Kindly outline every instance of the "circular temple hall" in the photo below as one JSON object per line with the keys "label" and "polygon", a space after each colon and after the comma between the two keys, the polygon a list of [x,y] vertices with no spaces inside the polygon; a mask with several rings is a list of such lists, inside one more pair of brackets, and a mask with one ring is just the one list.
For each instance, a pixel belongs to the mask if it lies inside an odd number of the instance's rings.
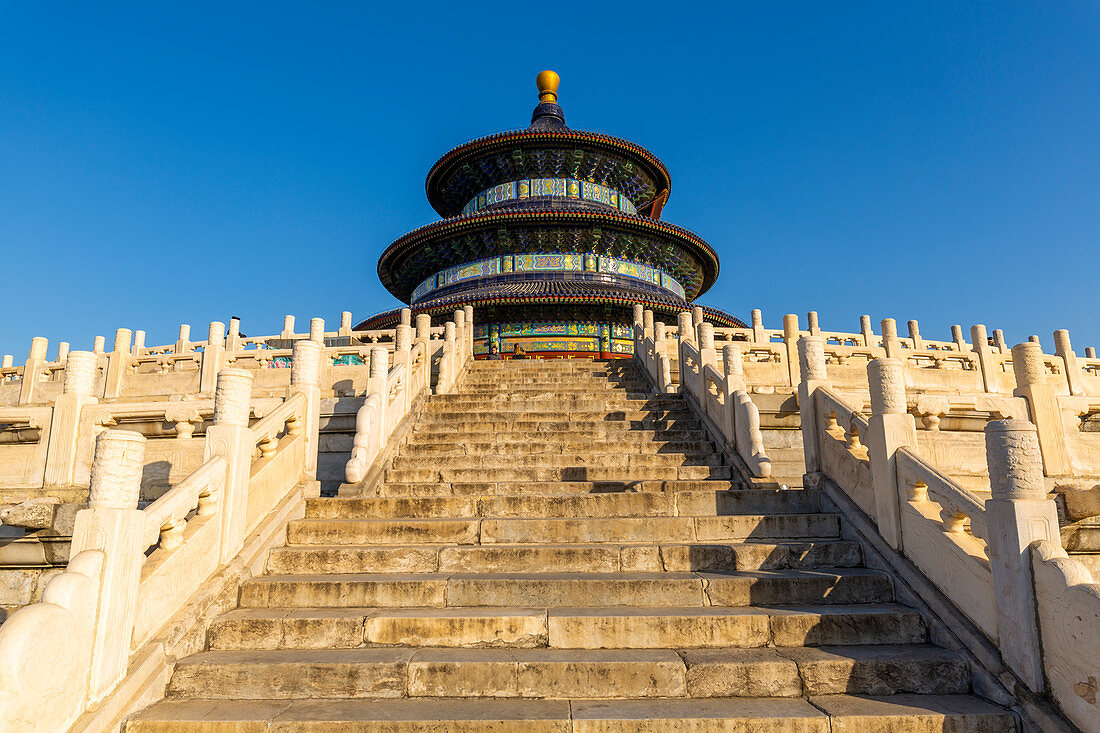
{"label": "circular temple hall", "polygon": [[[670,176],[664,164],[646,149],[612,136],[570,129],[557,102],[558,74],[545,70],[537,76],[539,99],[528,128],[479,138],[448,151],[430,169],[425,183],[429,202],[443,219],[405,234],[390,245],[378,259],[378,276],[385,287],[415,313],[442,316],[470,304],[475,310],[475,356],[484,358],[493,344],[505,355],[519,346],[529,357],[627,357],[633,352],[632,307],[639,304],[670,324],[714,284],[720,271],[717,254],[701,237],[660,219],[670,192]],[[356,330],[391,329],[400,319],[399,309],[371,316],[356,326]],[[744,326],[740,319],[703,305],[704,320],[720,326]]]}

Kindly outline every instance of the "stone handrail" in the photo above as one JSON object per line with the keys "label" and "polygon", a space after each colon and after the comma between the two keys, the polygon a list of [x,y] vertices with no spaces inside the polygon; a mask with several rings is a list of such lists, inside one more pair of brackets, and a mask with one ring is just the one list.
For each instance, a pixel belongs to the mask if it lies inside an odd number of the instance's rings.
{"label": "stone handrail", "polygon": [[758,409],[747,393],[743,375],[737,368],[741,363],[737,345],[729,344],[723,350],[729,354],[723,361],[735,370],[719,372],[712,325],[695,321],[702,315],[684,311],[679,317],[676,345],[678,368],[675,380],[672,375],[667,349],[671,349],[664,324],[653,321],[653,313],[636,306],[634,313],[634,357],[656,386],[659,392],[667,393],[679,390],[705,416],[726,449],[737,453],[755,478],[768,478],[771,474],[771,462],[764,450]]}
{"label": "stone handrail", "polygon": [[[180,630],[196,620],[177,617],[205,592],[206,581],[233,561],[263,520],[314,480],[317,425],[320,346],[305,340],[295,347],[290,397],[252,428],[248,428],[252,374],[240,369],[226,369],[218,374],[213,424],[205,434],[205,461],[195,472],[145,509],[137,509],[146,440],[139,432],[105,430],[96,441],[88,509],[77,513],[69,567],[46,586],[42,601],[17,610],[0,629],[0,730],[65,731],[85,712],[99,708],[114,710],[129,703],[133,689],[144,689],[168,673],[173,657],[166,643],[183,643]],[[285,431],[285,436],[269,454],[255,458],[255,446]],[[133,684],[121,685],[128,675],[136,675]]]}
{"label": "stone handrail", "polygon": [[[1043,473],[1042,435],[1032,423],[1019,419],[990,420],[985,427],[986,460],[992,497],[984,501],[926,462],[916,445],[914,417],[907,411],[904,362],[889,358],[874,359],[866,366],[872,414],[866,419],[829,387],[824,343],[820,337],[801,337],[798,344],[802,382],[798,388],[808,474],[823,475],[863,512],[886,544],[905,556],[996,646],[1005,665],[1030,691],[1049,694],[1065,714],[1084,730],[1097,730],[1100,710],[1094,691],[1100,643],[1100,588],[1085,569],[1060,551],[1057,509],[1048,496]],[[1040,374],[1047,368],[1036,345],[1014,346],[1014,359]],[[861,439],[867,446],[859,451],[852,445]]]}
{"label": "stone handrail", "polygon": [[145,526],[143,536],[144,550],[159,543],[160,548],[169,551],[181,545],[188,515],[197,508],[198,516],[205,516],[214,512],[224,486],[226,462],[223,456],[214,456],[188,477],[145,508]]}
{"label": "stone handrail", "polygon": [[[442,347],[437,353],[438,369],[434,392],[441,395],[452,391],[473,358],[473,319],[472,308],[454,311],[453,319],[437,330],[430,326],[430,316],[418,315],[416,330],[404,323],[397,327],[393,356],[394,364],[389,366],[390,351],[380,348],[372,350],[366,398],[356,415],[356,430],[351,457],[345,467],[345,479],[348,484],[359,484],[383,454],[391,438],[421,398],[432,393],[432,337],[437,332],[443,334]],[[402,320],[409,319],[406,308]]]}

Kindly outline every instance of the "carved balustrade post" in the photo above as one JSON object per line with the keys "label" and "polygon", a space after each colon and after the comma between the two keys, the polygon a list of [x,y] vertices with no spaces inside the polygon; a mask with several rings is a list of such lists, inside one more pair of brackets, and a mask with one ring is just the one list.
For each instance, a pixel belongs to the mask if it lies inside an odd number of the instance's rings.
{"label": "carved balustrade post", "polygon": [[[70,342],[59,342],[58,349],[57,361],[62,364],[65,364],[70,350]],[[137,333],[145,333],[140,331]]]}
{"label": "carved balustrade post", "polygon": [[967,350],[962,328],[963,327],[957,324],[951,326],[952,340],[955,346],[956,350],[963,352]]}
{"label": "carved balustrade post", "polygon": [[990,564],[996,599],[998,643],[1004,660],[1036,692],[1042,691],[1044,684],[1041,648],[1039,642],[1031,561],[1029,546],[1037,540],[1045,540],[1061,547],[1056,506],[1047,496],[1036,427],[1026,420],[1009,419],[988,422],[985,429],[986,451],[992,497],[984,503]]}
{"label": "carved balustrade post", "polygon": [[691,313],[687,311],[683,311],[678,314],[678,364],[680,389],[688,393],[696,386],[690,381],[685,354],[685,347],[690,344],[695,345],[696,335]]}
{"label": "carved balustrade post", "polygon": [[810,335],[815,336],[820,336],[819,317],[817,311],[809,311],[807,314],[807,328]]}
{"label": "carved balustrade post", "polygon": [[109,430],[102,433],[96,442],[90,480],[89,508],[76,513],[70,554],[74,557],[87,550],[102,551],[104,560],[100,579],[88,682],[88,703],[94,704],[103,699],[125,676],[129,661],[144,550],[143,542],[145,515],[137,506],[144,463],[145,439],[140,433],[120,430]]}
{"label": "carved balustrade post", "polygon": [[252,374],[245,369],[227,368],[217,374],[213,424],[207,429],[204,447],[204,462],[215,456],[223,456],[226,461],[226,471],[222,501],[219,538],[219,562],[229,562],[242,549],[247,528],[247,499],[254,445],[253,435],[249,427]]}
{"label": "carved balustrade post", "polygon": [[909,320],[907,324],[910,339],[913,343],[913,348],[917,350],[922,350],[924,347],[923,341],[919,329],[919,324],[917,320]]}
{"label": "carved balustrade post", "polygon": [[638,344],[643,341],[644,323],[644,314],[645,310],[643,306],[639,304],[635,304],[632,309],[633,335],[633,341],[637,350]]}
{"label": "carved balustrade post", "polygon": [[405,378],[405,388],[403,392],[403,412],[406,412],[411,404],[412,396],[410,387],[411,383],[411,350],[413,343],[414,331],[411,326],[400,324],[396,328],[395,341],[394,364],[403,367]]}
{"label": "carved balustrade post", "polygon": [[284,325],[280,337],[285,340],[294,338],[295,332],[294,334],[295,323],[295,317],[289,314],[284,316]]}
{"label": "carved balustrade post", "polygon": [[406,307],[399,310],[399,325],[403,325],[408,326],[412,324],[411,309]]}
{"label": "carved balustrade post", "polygon": [[339,337],[350,337],[352,334],[352,313],[349,311],[342,311],[341,316],[340,325],[338,333]]}
{"label": "carved balustrade post", "polygon": [[643,344],[652,341],[654,328],[654,312],[650,309],[645,309],[643,312],[643,319],[642,338]]}
{"label": "carved balustrade post", "polygon": [[665,380],[662,375],[662,361],[671,369],[670,361],[667,355],[666,325],[662,322],[654,322],[653,353],[651,362],[648,367],[653,378],[657,385],[659,392],[666,392],[670,390],[671,378]]}
{"label": "carved balustrade post", "polygon": [[740,344],[728,343],[723,348],[723,371],[725,380],[727,423],[724,427],[729,444],[736,447],[736,428],[737,424],[736,415],[735,395],[739,392],[747,392],[743,367],[743,357]]}
{"label": "carved balustrade post", "polygon": [[819,439],[819,425],[816,412],[814,393],[819,386],[828,386],[824,350],[824,339],[816,336],[803,336],[797,341],[798,356],[801,379],[798,384],[798,398],[803,439],[806,473],[813,473],[821,471]]}
{"label": "carved balustrade post", "polygon": [[455,335],[454,370],[452,373],[452,382],[458,378],[458,374],[463,362],[462,355],[465,349],[466,341],[466,335],[465,312],[461,309],[453,311],[453,319],[455,331]]}
{"label": "carved balustrade post", "polygon": [[309,340],[317,343],[322,346],[324,346],[325,330],[325,322],[323,318],[311,318],[310,323],[309,336]]}
{"label": "carved balustrade post", "polygon": [[865,441],[871,466],[875,504],[875,520],[880,534],[894,549],[901,549],[903,545],[900,510],[908,489],[899,486],[896,467],[896,451],[902,447],[916,448],[916,430],[914,418],[906,411],[905,368],[902,361],[890,358],[880,358],[870,361],[867,368],[872,414],[868,421],[868,435]]}
{"label": "carved balustrade post", "polygon": [[240,319],[234,315],[229,322],[225,345],[225,349],[227,353],[232,353],[241,350]]}
{"label": "carved balustrade post", "polygon": [[986,326],[982,324],[975,324],[971,328],[972,351],[977,355],[985,393],[993,393],[997,391],[996,370],[997,366],[994,362],[993,348],[989,344]]}
{"label": "carved balustrade post", "polygon": [[994,329],[993,334],[996,349],[1001,355],[1010,352],[1005,339],[1003,329]]}
{"label": "carved balustrade post", "polygon": [[[306,440],[303,473],[308,481],[316,481],[319,441],[319,420],[321,396],[320,386],[324,359],[322,346],[313,340],[301,340],[294,343],[293,356],[291,371],[291,393],[304,393],[308,401],[302,430]],[[319,492],[319,483],[310,488]]]}
{"label": "carved balustrade post", "polygon": [[28,357],[24,365],[23,376],[18,400],[20,404],[28,404],[34,400],[37,387],[41,380],[42,373],[47,360],[48,339],[42,337],[33,337]]}
{"label": "carved balustrade post", "polygon": [[81,414],[84,407],[98,402],[96,395],[96,379],[98,371],[98,357],[95,353],[86,351],[70,351],[67,357],[63,393],[55,400],[50,423],[48,449],[43,484],[47,488],[72,486],[75,482],[76,465],[80,451],[80,440]]}
{"label": "carved balustrade post", "polygon": [[1017,386],[1012,395],[1026,399],[1031,421],[1036,426],[1045,476],[1071,475],[1072,469],[1057,396],[1048,376],[1044,356],[1040,344],[1030,341],[1015,345],[1011,351],[1014,374]]}
{"label": "carved balustrade post", "polygon": [[708,382],[704,369],[708,366],[717,371],[717,353],[714,340],[713,324],[704,322],[698,325],[697,330],[699,354],[699,376],[697,390],[701,409],[705,412],[707,404]]}
{"label": "carved balustrade post", "polygon": [[701,306],[694,306],[691,311],[692,321],[692,326],[698,327],[704,320],[704,315],[703,310]]}
{"label": "carved balustrade post", "polygon": [[896,321],[892,318],[881,319],[880,325],[882,337],[882,344],[887,358],[893,359],[904,360],[904,354],[902,351],[901,343],[898,337]]}
{"label": "carved balustrade post", "polygon": [[121,328],[116,330],[115,339],[113,349],[108,356],[106,373],[103,390],[103,398],[118,398],[121,394],[124,380],[129,368],[131,360],[131,342],[132,334],[129,329]]}
{"label": "carved balustrade post", "polygon": [[788,314],[783,317],[784,340],[788,370],[788,385],[796,386],[801,382],[800,369],[800,359],[797,344],[800,334],[798,318],[797,314]]}
{"label": "carved balustrade post", "polygon": [[466,353],[463,359],[464,366],[468,360],[472,360],[474,351],[474,330],[473,307],[469,305],[463,307],[466,338]]}
{"label": "carved balustrade post", "polygon": [[752,339],[754,343],[763,343],[769,340],[764,331],[762,320],[762,311],[759,309],[753,309],[751,312],[751,326],[753,334]]}
{"label": "carved balustrade post", "polygon": [[416,341],[424,343],[426,357],[430,364],[431,357],[430,340],[431,316],[425,313],[417,314],[415,321],[416,325],[415,327],[416,331],[415,335]]}
{"label": "carved balustrade post", "polygon": [[105,337],[101,336],[95,336],[93,342],[93,352],[99,355],[103,355],[105,348]]}
{"label": "carved balustrade post", "polygon": [[1087,394],[1082,384],[1080,365],[1072,348],[1069,331],[1065,329],[1054,330],[1055,353],[1063,359],[1065,366],[1065,373],[1069,393],[1074,396]]}
{"label": "carved balustrade post", "polygon": [[223,322],[215,321],[209,324],[208,339],[202,355],[200,369],[200,382],[199,391],[208,394],[216,390],[217,376],[224,365],[225,358],[225,326]]}
{"label": "carved balustrade post", "polygon": [[875,337],[872,329],[870,316],[865,314],[860,316],[860,322],[862,339],[864,347],[870,347],[875,345]]}
{"label": "carved balustrade post", "polygon": [[379,428],[379,451],[383,450],[388,440],[388,432],[385,428],[388,418],[386,414],[389,400],[387,389],[387,385],[389,369],[389,351],[384,347],[374,347],[371,351],[369,373],[367,389],[367,395],[378,395],[380,402],[378,430]]}

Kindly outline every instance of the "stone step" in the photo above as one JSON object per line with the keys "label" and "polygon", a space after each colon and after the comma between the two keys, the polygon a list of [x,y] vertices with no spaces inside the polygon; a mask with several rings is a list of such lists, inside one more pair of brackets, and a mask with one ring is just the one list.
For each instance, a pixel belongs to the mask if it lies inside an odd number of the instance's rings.
{"label": "stone step", "polygon": [[520,544],[482,545],[318,545],[286,546],[273,549],[268,557],[267,571],[276,574],[314,573],[355,573],[470,572],[513,573],[538,572],[551,567],[556,572],[680,572],[706,570],[772,570],[859,567],[862,557],[858,543],[842,541],[824,541],[810,542],[798,540],[786,542],[623,544]]}
{"label": "stone step", "polygon": [[657,431],[665,434],[675,431],[690,431],[698,433],[703,430],[701,422],[696,417],[648,417],[640,419],[622,419],[621,415],[607,415],[594,419],[587,419],[582,416],[572,418],[559,416],[549,419],[528,415],[521,415],[515,419],[490,415],[477,419],[467,413],[464,419],[448,420],[433,420],[421,422],[415,434],[451,435],[529,433],[571,433],[577,435],[607,434],[616,436],[634,431]]}
{"label": "stone step", "polygon": [[384,608],[241,608],[223,614],[212,623],[207,634],[208,648],[215,650],[343,648],[376,646],[609,648],[735,648],[924,644],[928,633],[918,612],[894,603],[870,605],[821,605],[724,608],[712,607],[654,608]]}
{"label": "stone step", "polygon": [[573,391],[561,391],[550,389],[530,389],[521,393],[505,390],[472,392],[464,390],[452,393],[432,396],[428,401],[430,408],[472,404],[489,406],[533,404],[537,405],[546,402],[560,402],[564,404],[572,404],[590,402],[601,402],[625,407],[640,405],[652,407],[686,407],[683,398],[675,394],[652,394],[645,391],[613,390],[609,389],[603,390],[587,385],[578,385]]}
{"label": "stone step", "polygon": [[479,443],[492,442],[524,442],[535,441],[547,443],[562,442],[599,441],[627,444],[667,441],[705,441],[710,438],[702,428],[686,429],[631,429],[623,422],[604,422],[572,425],[565,423],[559,428],[547,427],[550,423],[542,424],[535,422],[516,428],[503,427],[496,429],[491,422],[483,426],[476,423],[468,423],[469,427],[461,431],[442,424],[416,425],[410,435],[409,444],[430,444],[460,440]]}
{"label": "stone step", "polygon": [[449,731],[480,733],[519,731],[526,733],[628,733],[632,731],[691,731],[695,733],[855,733],[859,731],[890,731],[898,733],[1016,733],[1015,717],[1008,711],[971,695],[902,695],[879,697],[828,695],[809,698],[738,698],[651,700],[402,699],[398,700],[260,700],[244,703],[234,700],[166,699],[130,718],[126,733],[239,733],[255,731],[278,731],[282,733],[318,733],[338,730],[359,733],[421,733]]}
{"label": "stone step", "polygon": [[395,497],[407,497],[531,495],[580,495],[614,493],[734,490],[737,486],[729,480],[693,479],[676,480],[616,480],[594,481],[508,481],[438,482],[385,482],[372,489],[370,496]]}
{"label": "stone step", "polygon": [[605,517],[471,518],[319,519],[299,519],[288,523],[287,540],[289,544],[428,544],[448,543],[461,544],[616,543],[722,541],[753,539],[828,539],[840,537],[839,516],[834,514],[813,513],[808,514],[762,515]]}
{"label": "stone step", "polygon": [[561,454],[465,455],[417,456],[398,455],[392,459],[393,470],[418,469],[480,469],[486,472],[508,468],[541,468],[574,469],[587,467],[624,469],[658,467],[699,466],[718,466],[724,464],[722,456],[709,452],[692,455],[679,453],[615,453],[595,451],[582,453],[574,452]]}
{"label": "stone step", "polygon": [[529,455],[558,455],[572,453],[604,453],[656,455],[661,454],[707,454],[715,452],[713,445],[707,441],[643,441],[624,442],[616,440],[580,440],[570,441],[548,440],[535,434],[526,440],[489,442],[485,441],[411,442],[401,447],[400,452],[401,457],[431,456],[494,455],[524,454]]}
{"label": "stone step", "polygon": [[612,606],[722,606],[876,603],[894,600],[890,579],[879,572],[857,569],[667,573],[561,574],[444,574],[267,575],[251,579],[241,585],[240,600],[241,607],[447,607],[514,606],[569,607]]}
{"label": "stone step", "polygon": [[518,492],[513,495],[429,496],[421,497],[371,497],[313,498],[307,500],[305,517],[313,519],[390,518],[506,517],[702,516],[738,514],[802,514],[820,510],[820,494],[815,490],[777,491],[752,489],[748,490],[687,490],[676,492],[632,492],[534,495]]}
{"label": "stone step", "polygon": [[[692,411],[686,408],[678,409],[649,409],[641,408],[619,409],[589,408],[567,409],[551,409],[547,406],[525,404],[516,406],[515,411],[499,405],[491,410],[478,410],[479,422],[559,422],[569,424],[588,422],[622,422],[626,423],[669,422],[696,420]],[[419,418],[425,423],[451,422],[460,424],[470,422],[471,412],[450,407],[444,410],[428,409]]]}
{"label": "stone step", "polygon": [[484,467],[435,469],[431,468],[401,469],[386,469],[383,480],[388,483],[463,483],[475,481],[500,482],[594,481],[637,481],[731,479],[732,473],[728,466],[622,466],[574,466],[559,467],[505,467],[488,470]]}
{"label": "stone step", "polygon": [[[535,395],[543,393],[552,393],[566,395],[602,393],[634,393],[646,396],[655,396],[650,385],[643,380],[630,380],[565,379],[561,380],[519,382],[503,380],[486,380],[479,382],[464,382],[457,391],[450,394],[474,397],[485,397],[519,395]],[[434,400],[445,395],[436,395]]]}
{"label": "stone step", "polygon": [[167,696],[212,699],[372,698],[425,697],[470,698],[554,698],[583,696],[590,698],[759,697],[792,697],[846,693],[871,695],[914,694],[956,694],[969,692],[969,673],[965,661],[955,653],[929,646],[895,645],[774,649],[691,649],[681,653],[671,649],[442,648],[404,647],[343,649],[206,651],[177,662]]}

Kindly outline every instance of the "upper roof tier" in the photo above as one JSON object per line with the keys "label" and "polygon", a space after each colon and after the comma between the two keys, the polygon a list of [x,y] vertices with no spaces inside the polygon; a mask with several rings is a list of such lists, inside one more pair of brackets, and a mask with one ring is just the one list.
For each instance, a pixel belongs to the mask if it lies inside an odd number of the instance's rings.
{"label": "upper roof tier", "polygon": [[669,173],[661,161],[642,147],[610,135],[569,129],[566,125],[564,113],[556,101],[558,81],[557,73],[544,71],[538,75],[539,103],[533,112],[531,125],[527,129],[494,134],[465,143],[444,154],[429,171],[426,181],[427,198],[434,209],[445,218],[461,214],[466,206],[486,189],[519,180],[541,178],[589,181],[614,190],[627,198],[640,214],[658,217],[671,188]]}

